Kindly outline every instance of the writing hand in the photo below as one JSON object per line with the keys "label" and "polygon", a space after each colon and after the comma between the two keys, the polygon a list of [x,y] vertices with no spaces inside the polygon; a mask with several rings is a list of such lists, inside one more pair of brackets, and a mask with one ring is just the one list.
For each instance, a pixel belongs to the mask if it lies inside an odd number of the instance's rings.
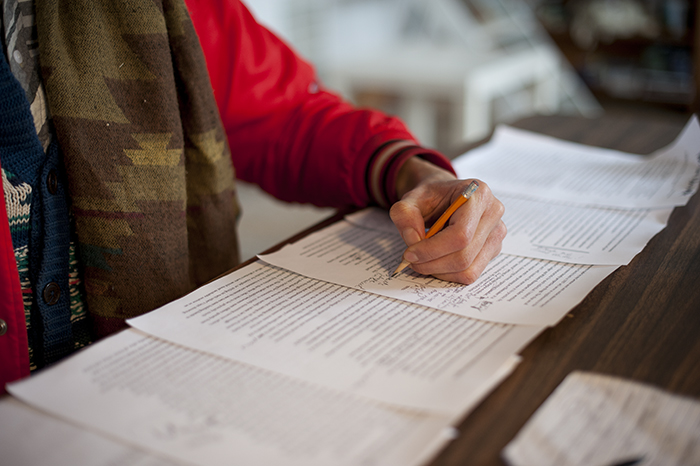
{"label": "writing hand", "polygon": [[473,283],[481,274],[490,260],[500,252],[503,239],[507,229],[501,219],[504,212],[503,204],[493,195],[486,183],[479,181],[479,188],[470,199],[455,212],[444,229],[429,239],[425,239],[425,228],[433,223],[450,205],[472,180],[458,180],[450,173],[422,159],[414,157],[406,162],[397,175],[396,187],[400,200],[392,206],[390,213],[392,220],[401,234],[407,246],[404,257],[416,272],[463,284]]}

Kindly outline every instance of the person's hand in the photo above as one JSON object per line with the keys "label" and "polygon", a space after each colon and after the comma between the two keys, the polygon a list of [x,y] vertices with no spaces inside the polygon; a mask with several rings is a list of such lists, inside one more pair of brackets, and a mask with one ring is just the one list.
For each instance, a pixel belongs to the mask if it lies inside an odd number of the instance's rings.
{"label": "person's hand", "polygon": [[490,260],[499,254],[507,228],[501,219],[505,207],[493,194],[485,182],[478,180],[479,187],[469,200],[456,211],[442,230],[430,238],[425,239],[425,228],[437,220],[472,180],[459,180],[449,172],[417,157],[412,157],[400,168],[396,182],[397,192],[400,200],[391,207],[390,216],[408,247],[402,257],[411,263],[411,268],[420,273],[463,284],[471,284],[479,277]]}

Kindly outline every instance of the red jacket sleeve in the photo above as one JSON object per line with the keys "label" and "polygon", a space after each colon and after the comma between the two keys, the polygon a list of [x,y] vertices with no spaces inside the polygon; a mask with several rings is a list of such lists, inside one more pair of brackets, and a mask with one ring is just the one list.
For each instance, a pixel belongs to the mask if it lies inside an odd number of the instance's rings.
{"label": "red jacket sleeve", "polygon": [[26,376],[30,374],[27,334],[21,290],[12,243],[2,186],[0,186],[0,394],[4,393],[5,384]]}
{"label": "red jacket sleeve", "polygon": [[241,179],[259,184],[265,190],[280,199],[326,206],[365,205],[373,201],[368,191],[367,171],[377,150],[391,140],[408,140],[415,144],[414,138],[401,121],[376,111],[356,109],[320,85],[312,66],[300,58],[276,36],[256,22],[248,10],[237,0],[185,0],[203,49],[215,96],[228,138],[237,175]]}

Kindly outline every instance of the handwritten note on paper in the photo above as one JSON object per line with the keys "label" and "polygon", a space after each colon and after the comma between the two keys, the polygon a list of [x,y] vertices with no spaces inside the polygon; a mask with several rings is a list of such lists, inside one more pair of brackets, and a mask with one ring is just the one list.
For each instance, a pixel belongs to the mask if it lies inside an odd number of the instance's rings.
{"label": "handwritten note on paper", "polygon": [[234,272],[193,292],[183,298],[145,315],[129,320],[130,325],[159,338],[336,389],[343,390],[387,403],[446,413],[464,410],[480,395],[481,383],[488,378],[514,354],[541,331],[543,327],[502,324],[467,318],[301,276],[260,262]]}
{"label": "handwritten note on paper", "polygon": [[467,286],[447,282],[407,270],[392,279],[391,274],[406,247],[385,213],[365,210],[357,216],[350,217],[350,221],[339,222],[261,259],[269,263],[303,275],[465,316],[488,321],[530,325],[554,325],[598,283],[615,270],[617,266],[602,266],[580,265],[502,254],[492,261],[481,276],[474,284]]}
{"label": "handwritten note on paper", "polygon": [[506,195],[498,196],[507,208],[502,219],[508,227],[508,234],[503,243],[502,251],[506,253],[541,259],[583,264],[608,265],[626,265],[642,250],[651,238],[665,227],[673,209],[669,208],[653,209],[632,209],[598,208],[576,204],[537,200],[528,198]]}
{"label": "handwritten note on paper", "polygon": [[370,464],[375,465],[419,465],[447,440],[443,431],[450,423],[450,418],[422,412],[399,409],[350,395],[159,340],[130,329],[99,342],[60,363],[55,367],[7,387],[14,396],[42,409],[135,445],[187,463],[209,466],[239,464],[258,466],[280,465],[313,466]]}
{"label": "handwritten note on paper", "polygon": [[643,457],[638,466],[700,465],[700,401],[675,395],[650,386],[614,377],[590,373],[575,372],[570,374],[537,411],[503,452],[503,456],[511,466],[570,466],[613,465]]}
{"label": "handwritten note on paper", "polygon": [[572,143],[504,126],[498,128],[490,142],[469,152],[453,162],[459,177],[484,179],[496,194],[522,195],[561,202],[623,208],[657,208],[684,205],[697,190],[700,182],[700,124],[694,115],[674,143],[646,157]]}

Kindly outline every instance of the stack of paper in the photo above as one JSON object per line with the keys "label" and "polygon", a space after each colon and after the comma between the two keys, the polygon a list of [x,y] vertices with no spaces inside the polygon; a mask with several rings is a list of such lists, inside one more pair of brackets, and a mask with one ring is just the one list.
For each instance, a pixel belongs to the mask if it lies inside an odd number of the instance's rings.
{"label": "stack of paper", "polygon": [[[517,201],[510,242],[475,284],[466,287],[410,273],[389,278],[405,247],[385,212],[365,210],[207,285],[181,299],[129,322],[131,329],[97,343],[56,366],[7,388],[13,395],[46,412],[168,460],[197,464],[296,465],[423,464],[452,436],[452,427],[517,365],[517,353],[547,325],[553,325],[618,265],[627,263],[664,224],[672,206],[687,201],[697,187],[698,158],[688,150],[700,147],[700,127],[694,119],[675,144],[647,161],[503,129],[488,146],[456,163],[459,172],[487,180],[507,205]],[[618,206],[580,205],[560,193],[570,180],[547,190],[541,181],[523,197],[500,187],[509,185],[493,173],[485,177],[480,171],[486,157],[497,165],[528,157],[552,167],[559,156],[559,166],[583,174],[581,150],[592,157],[590,171],[614,172],[629,182],[630,189],[585,197],[589,200],[619,199]],[[653,209],[622,204],[640,196],[641,190]],[[10,447],[21,457],[23,445],[13,443]],[[650,180],[657,187],[651,195],[645,187]],[[13,416],[36,419],[14,409]],[[593,192],[591,175],[584,191]]]}

